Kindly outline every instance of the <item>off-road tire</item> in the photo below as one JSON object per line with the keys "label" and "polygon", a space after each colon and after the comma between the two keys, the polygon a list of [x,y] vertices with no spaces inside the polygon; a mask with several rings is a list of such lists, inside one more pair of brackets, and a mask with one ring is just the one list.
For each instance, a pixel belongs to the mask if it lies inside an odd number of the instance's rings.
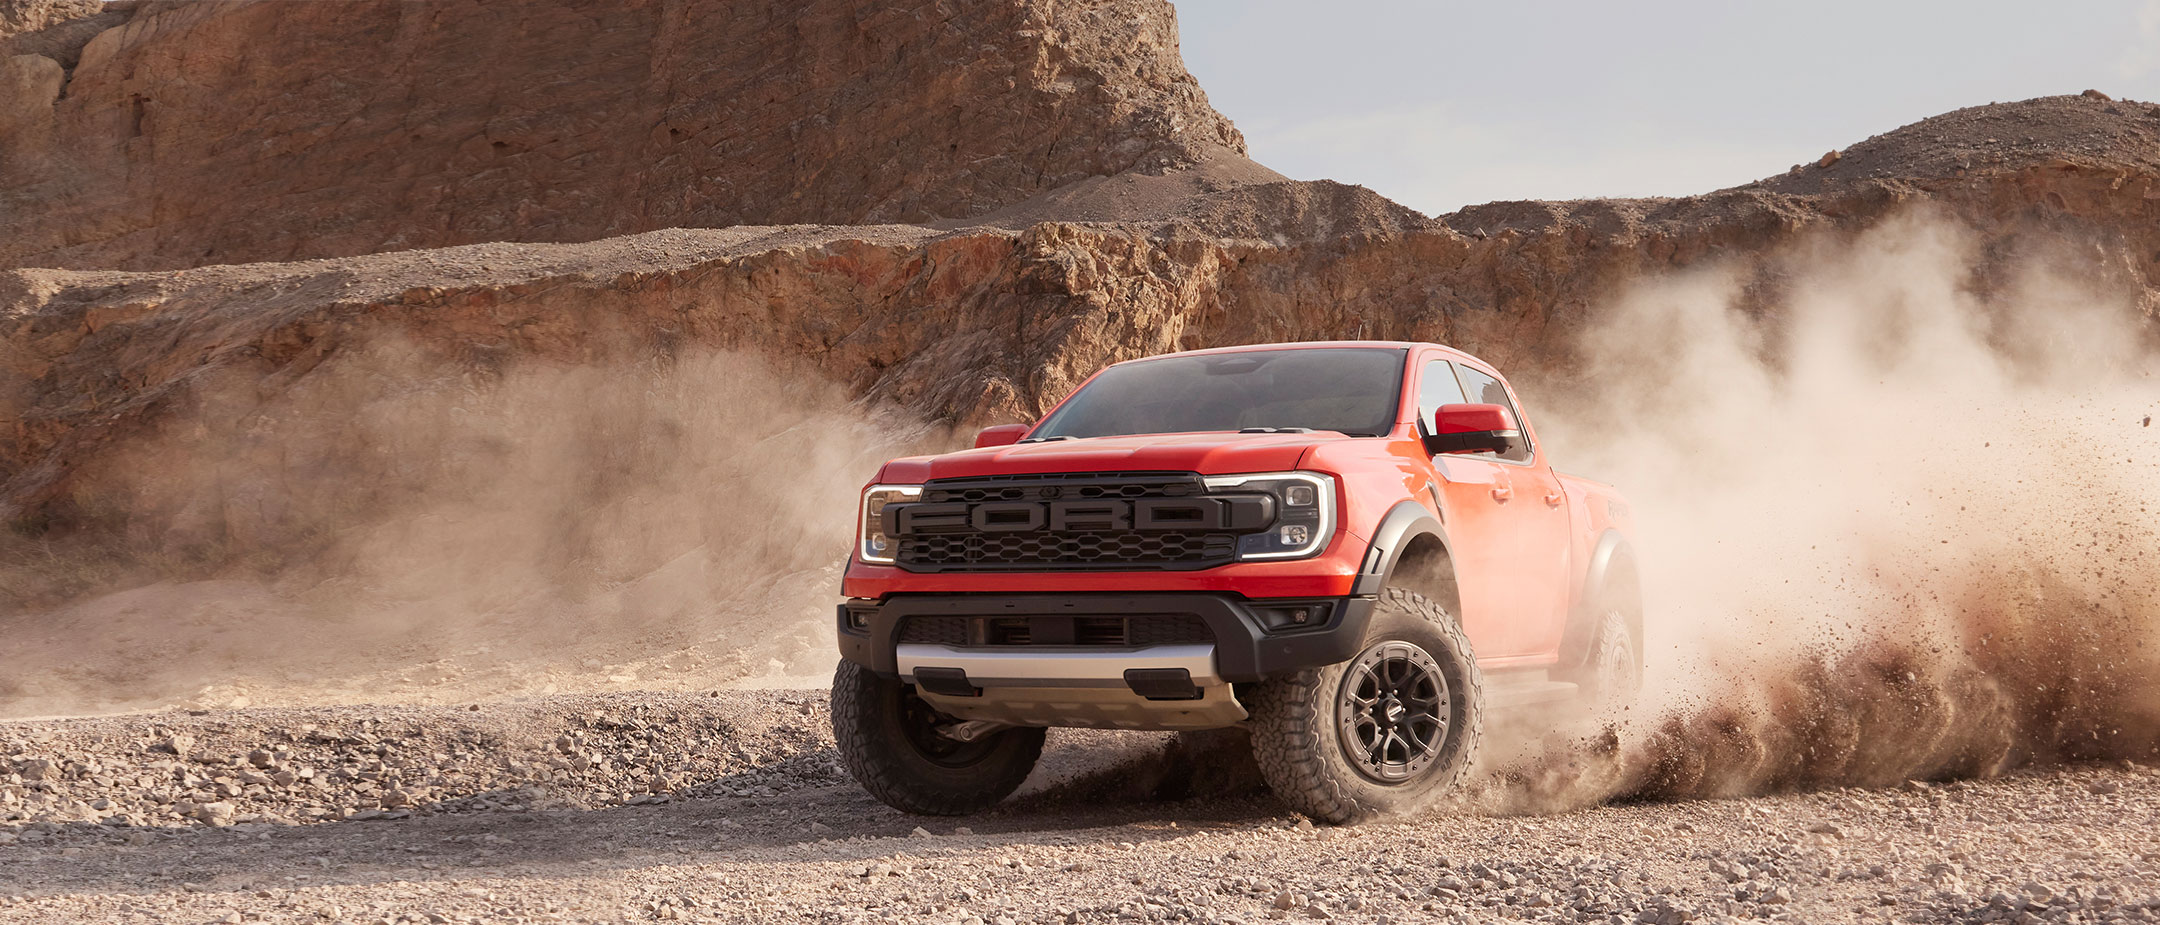
{"label": "off-road tire", "polygon": [[835,674],[831,705],[833,731],[843,763],[858,782],[882,802],[908,813],[948,816],[969,814],[987,809],[1011,794],[1030,773],[1041,753],[1047,730],[1036,726],[1007,729],[969,743],[942,743],[922,720],[934,712],[907,683],[882,677],[854,662],[843,660]]}
{"label": "off-road tire", "polygon": [[1599,619],[1580,679],[1583,703],[1594,709],[1625,709],[1632,706],[1639,693],[1642,682],[1641,654],[1627,615],[1618,609],[1608,609]]}
{"label": "off-road tire", "polygon": [[[1483,679],[1468,641],[1454,617],[1440,604],[1408,590],[1392,588],[1382,591],[1357,656],[1347,662],[1299,672],[1258,684],[1246,700],[1256,762],[1273,792],[1292,808],[1320,822],[1342,823],[1415,811],[1460,784],[1472,766],[1483,732]],[[1339,708],[1346,676],[1381,643],[1408,643],[1427,655],[1446,682],[1446,726],[1428,763],[1402,781],[1390,783],[1375,779],[1353,765]]]}

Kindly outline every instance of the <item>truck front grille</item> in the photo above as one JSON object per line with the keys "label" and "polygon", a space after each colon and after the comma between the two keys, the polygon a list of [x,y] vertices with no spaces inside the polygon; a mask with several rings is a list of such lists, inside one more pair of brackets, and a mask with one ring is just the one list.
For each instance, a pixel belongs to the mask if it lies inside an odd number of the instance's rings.
{"label": "truck front grille", "polygon": [[916,572],[1027,570],[1186,570],[1212,567],[1234,561],[1241,531],[1261,530],[1272,513],[1248,494],[1234,501],[1210,498],[1202,478],[1193,472],[1039,474],[927,481],[919,502],[894,506],[895,563]]}

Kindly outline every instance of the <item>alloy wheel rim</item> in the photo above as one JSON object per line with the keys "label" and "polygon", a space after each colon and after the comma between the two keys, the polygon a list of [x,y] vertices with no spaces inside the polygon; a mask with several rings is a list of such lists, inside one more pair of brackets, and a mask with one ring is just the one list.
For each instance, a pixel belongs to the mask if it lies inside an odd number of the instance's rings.
{"label": "alloy wheel rim", "polygon": [[1385,784],[1398,784],[1416,777],[1433,765],[1447,741],[1451,712],[1451,691],[1443,672],[1432,656],[1413,643],[1386,640],[1367,648],[1346,669],[1336,703],[1340,743],[1349,762],[1364,777]]}

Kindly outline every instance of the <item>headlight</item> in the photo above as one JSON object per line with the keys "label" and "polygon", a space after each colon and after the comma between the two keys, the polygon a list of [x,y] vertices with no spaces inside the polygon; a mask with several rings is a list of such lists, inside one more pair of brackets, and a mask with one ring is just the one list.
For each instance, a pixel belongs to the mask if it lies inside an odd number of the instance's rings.
{"label": "headlight", "polygon": [[893,564],[897,550],[897,541],[886,533],[882,526],[881,512],[886,505],[896,502],[918,500],[921,496],[922,486],[894,485],[872,485],[865,489],[862,502],[862,513],[859,529],[859,558],[867,563]]}
{"label": "headlight", "polygon": [[1335,480],[1329,476],[1310,473],[1294,472],[1212,476],[1205,478],[1207,489],[1216,494],[1246,491],[1269,494],[1275,498],[1278,513],[1273,526],[1266,532],[1245,535],[1239,539],[1237,559],[1244,560],[1288,559],[1312,556],[1323,550],[1332,536],[1336,503]]}

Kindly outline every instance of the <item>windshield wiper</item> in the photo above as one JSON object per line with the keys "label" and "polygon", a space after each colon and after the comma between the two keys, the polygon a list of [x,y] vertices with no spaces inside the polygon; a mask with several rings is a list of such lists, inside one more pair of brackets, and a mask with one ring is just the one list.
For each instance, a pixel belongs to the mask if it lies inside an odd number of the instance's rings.
{"label": "windshield wiper", "polygon": [[1314,428],[1300,427],[1248,427],[1239,429],[1236,433],[1245,434],[1297,434],[1314,432]]}
{"label": "windshield wiper", "polygon": [[1032,437],[1017,441],[1020,443],[1041,443],[1058,441],[1076,440],[1080,438],[1069,435],[1057,435],[1055,436]]}

